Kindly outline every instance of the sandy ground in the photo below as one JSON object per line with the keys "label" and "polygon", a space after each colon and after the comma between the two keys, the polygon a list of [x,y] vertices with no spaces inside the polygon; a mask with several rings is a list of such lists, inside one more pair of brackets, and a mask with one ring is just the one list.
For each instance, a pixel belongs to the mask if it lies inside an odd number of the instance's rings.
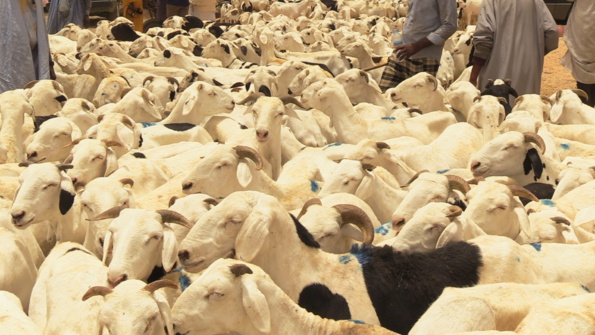
{"label": "sandy ground", "polygon": [[576,88],[576,82],[568,70],[559,63],[560,60],[567,50],[567,48],[562,37],[560,39],[558,48],[545,56],[544,69],[542,79],[541,94],[545,95],[549,97],[552,94],[561,89],[569,89]]}

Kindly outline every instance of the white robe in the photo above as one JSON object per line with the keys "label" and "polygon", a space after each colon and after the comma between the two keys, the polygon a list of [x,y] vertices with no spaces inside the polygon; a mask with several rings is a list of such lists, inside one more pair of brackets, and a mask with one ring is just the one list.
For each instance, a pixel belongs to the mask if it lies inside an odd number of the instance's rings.
{"label": "white robe", "polygon": [[595,1],[591,0],[575,0],[574,8],[572,10],[565,29],[564,37],[568,50],[560,62],[563,65],[568,69],[577,81],[586,84],[595,84]]}
{"label": "white robe", "polygon": [[558,44],[558,28],[543,0],[483,0],[478,17],[477,27],[473,37],[473,42],[475,47],[474,56],[487,60],[479,75],[479,88],[483,90],[489,79],[511,79],[511,85],[520,94],[540,94],[541,78],[545,54],[557,48]]}

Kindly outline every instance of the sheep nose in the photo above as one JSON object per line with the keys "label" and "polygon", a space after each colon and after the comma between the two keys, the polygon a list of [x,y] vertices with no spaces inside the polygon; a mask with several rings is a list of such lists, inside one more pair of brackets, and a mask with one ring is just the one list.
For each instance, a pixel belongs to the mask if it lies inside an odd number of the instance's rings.
{"label": "sheep nose", "polygon": [[188,250],[181,250],[180,252],[179,250],[178,256],[181,262],[183,263],[189,260],[190,258],[190,254]]}
{"label": "sheep nose", "polygon": [[257,129],[256,133],[258,138],[261,139],[267,139],[269,134],[269,132],[265,130],[266,131],[258,131]]}
{"label": "sheep nose", "polygon": [[193,184],[192,182],[185,182],[187,183],[183,183],[182,186],[183,190],[190,190],[188,189],[192,188]]}
{"label": "sheep nose", "polygon": [[394,219],[393,218],[392,225],[393,229],[398,230],[400,230],[401,226],[403,226],[405,223],[405,218],[403,217],[399,217]]}
{"label": "sheep nose", "polygon": [[471,163],[471,170],[474,170],[480,167],[481,165],[481,163],[477,161],[475,161]]}
{"label": "sheep nose", "polygon": [[123,274],[114,280],[108,276],[108,283],[113,287],[115,287],[120,283],[126,280],[127,280],[128,276],[125,274]]}
{"label": "sheep nose", "polygon": [[77,183],[78,179],[79,178],[73,177],[72,180],[73,185],[75,185]]}
{"label": "sheep nose", "polygon": [[37,157],[38,153],[35,151],[29,154],[28,152],[27,157],[27,159],[31,159],[32,158]]}
{"label": "sheep nose", "polygon": [[288,94],[291,95],[293,94],[291,89],[288,89]]}
{"label": "sheep nose", "polygon": [[11,214],[13,221],[18,221],[22,219],[25,216],[26,212],[24,211],[22,211],[18,213],[11,213]]}

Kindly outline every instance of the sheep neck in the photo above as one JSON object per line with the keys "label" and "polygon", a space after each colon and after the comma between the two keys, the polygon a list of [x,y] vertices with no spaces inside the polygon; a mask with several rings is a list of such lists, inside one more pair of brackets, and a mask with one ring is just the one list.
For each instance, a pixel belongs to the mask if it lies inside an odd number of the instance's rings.
{"label": "sheep neck", "polygon": [[[325,114],[329,115],[334,126],[341,140],[346,143],[352,144],[356,144],[361,140],[367,137],[367,132],[368,124],[367,120],[360,116],[355,109],[350,104],[346,103],[338,106],[331,106],[325,105],[324,110]],[[336,96],[335,102],[340,103],[341,97]],[[343,100],[347,102],[350,100],[348,98]]]}

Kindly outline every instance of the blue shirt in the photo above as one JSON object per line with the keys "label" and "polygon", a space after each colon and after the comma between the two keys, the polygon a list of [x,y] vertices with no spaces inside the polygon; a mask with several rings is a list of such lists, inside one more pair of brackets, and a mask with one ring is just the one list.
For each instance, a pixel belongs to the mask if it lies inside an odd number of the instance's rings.
{"label": "blue shirt", "polygon": [[411,57],[411,59],[422,58],[432,58],[440,61],[444,42],[457,30],[457,15],[456,0],[409,0],[409,8],[403,33],[403,39],[406,44],[417,42],[425,37],[434,44],[423,49]]}

